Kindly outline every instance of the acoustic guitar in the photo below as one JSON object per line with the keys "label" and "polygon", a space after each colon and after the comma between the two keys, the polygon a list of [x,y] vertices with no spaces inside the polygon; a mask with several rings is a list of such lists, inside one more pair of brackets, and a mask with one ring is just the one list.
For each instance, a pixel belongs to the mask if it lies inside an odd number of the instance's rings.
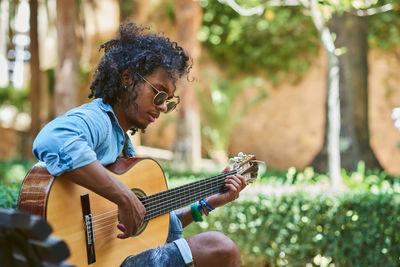
{"label": "acoustic guitar", "polygon": [[119,266],[127,256],[137,254],[145,250],[165,244],[169,228],[169,212],[190,204],[206,197],[228,189],[224,182],[225,177],[239,173],[243,175],[248,183],[252,181],[258,176],[258,162],[253,155],[241,155],[234,158],[236,167],[231,171],[168,190],[164,174],[160,166],[156,161],[146,158],[121,158],[107,168],[128,187],[132,189],[144,205],[146,209],[144,221],[136,235],[126,239],[120,239],[115,236],[121,232],[117,229],[118,219],[117,205],[87,189],[76,184],[61,175],[57,177],[52,176],[44,166],[36,166],[32,168],[25,178],[20,191],[18,203],[18,209],[40,216],[46,219],[53,228],[53,234],[63,239],[69,246],[71,256],[67,261],[79,266]]}

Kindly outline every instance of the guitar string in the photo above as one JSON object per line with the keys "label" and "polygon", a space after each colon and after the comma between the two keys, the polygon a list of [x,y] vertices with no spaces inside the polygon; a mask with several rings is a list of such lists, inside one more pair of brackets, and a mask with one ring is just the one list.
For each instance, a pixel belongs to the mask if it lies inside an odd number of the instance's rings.
{"label": "guitar string", "polygon": [[[158,197],[152,199],[151,202],[147,202],[147,199],[144,199],[143,203],[148,205],[149,206],[154,206],[154,203],[160,202],[165,202],[166,200],[170,200],[171,198],[170,199],[171,194],[166,194],[168,195],[162,195]],[[207,186],[214,185],[214,188],[211,186],[215,192],[216,194],[221,188],[221,187],[224,183],[224,181],[220,179],[214,179]],[[172,207],[178,207],[185,204],[183,201],[176,203],[173,201],[174,202],[168,202],[173,204],[168,206]],[[183,191],[184,189],[184,194],[190,195],[191,194],[187,194],[188,189],[190,191],[197,189],[194,187],[188,188],[182,188]],[[237,170],[235,170],[223,175],[219,176],[219,178],[223,177],[224,178],[229,175],[233,174],[237,172]],[[205,192],[200,190],[198,194],[194,195],[195,200],[199,199],[199,194],[200,196],[202,192],[208,194],[207,189]],[[165,207],[165,203],[161,203],[162,206]],[[177,192],[171,192],[179,194],[180,193],[178,190]],[[220,185],[216,188],[215,185]],[[173,195],[174,198],[176,198],[176,195]],[[152,195],[148,197],[152,197],[155,195]],[[183,200],[187,201],[187,198]],[[204,184],[203,186],[202,184],[203,188],[204,190]],[[158,206],[156,205],[155,205],[156,208]]]}
{"label": "guitar string", "polygon": [[118,219],[117,215],[118,215],[117,213],[113,215],[113,216],[106,220],[100,223],[94,223],[92,224],[94,229],[94,227],[100,227],[102,227],[100,226],[105,225],[112,221],[114,221],[117,217]]}
{"label": "guitar string", "polygon": [[[183,190],[186,192],[186,190],[190,190],[191,188],[190,187],[200,186],[203,185],[211,183],[215,180],[217,180],[221,178],[225,178],[227,176],[231,175],[231,174],[236,172],[236,170],[233,170],[233,171],[208,178],[202,180],[186,185],[168,190],[156,193],[152,195],[146,196],[144,198],[143,202],[150,205],[155,201],[159,201],[159,198],[158,198],[161,194],[168,196],[168,192],[170,194],[174,193],[174,191]],[[111,212],[116,210],[112,210],[107,212],[93,216],[92,218],[97,218]],[[191,186],[186,188],[185,187],[189,185]],[[212,178],[214,179],[209,179]]]}
{"label": "guitar string", "polygon": [[114,210],[109,211],[111,212],[107,212],[107,216],[105,216],[99,219],[95,220],[92,219],[92,223],[93,223],[105,220],[108,218],[113,217],[111,216],[115,216],[116,212],[118,212],[118,210],[116,209]]}
{"label": "guitar string", "polygon": [[[213,188],[208,190],[204,191],[199,190],[199,191],[192,195],[188,195],[187,192],[180,192],[184,194],[183,198],[179,199],[178,200],[178,201],[169,202],[167,201],[172,199],[171,198],[163,199],[162,200],[151,207],[152,209],[148,212],[150,213],[146,213],[146,218],[149,219],[153,217],[155,215],[162,214],[164,210],[168,210],[170,209],[182,207],[183,205],[188,204],[194,201],[210,195],[210,193],[215,193],[219,191],[218,188]],[[224,183],[219,184],[222,186],[223,184]],[[167,204],[164,203],[166,202]]]}
{"label": "guitar string", "polygon": [[[151,202],[153,199],[157,201],[157,196],[161,194],[159,193],[164,193],[170,191],[175,191],[173,190],[178,188],[174,188],[166,191],[159,192],[155,194],[148,196],[144,198],[144,203],[149,204],[151,204]],[[114,210],[93,216],[92,218],[97,218],[113,211],[115,211]],[[201,182],[205,184],[207,181],[205,182],[203,181],[208,179],[204,179],[199,182]],[[217,176],[213,177],[210,178],[221,178]],[[192,183],[193,184],[188,184],[190,185],[194,184]]]}
{"label": "guitar string", "polygon": [[[109,221],[108,224],[105,225],[101,227],[95,226],[97,227],[93,226],[93,229],[94,232],[99,231],[103,229],[107,229],[110,225],[114,225],[116,223],[116,219],[118,218],[111,218],[113,219]],[[88,230],[91,230],[92,229],[89,225]]]}
{"label": "guitar string", "polygon": [[107,229],[109,230],[97,231],[95,228],[94,231],[95,239],[99,238],[99,236],[100,238],[102,234],[107,233],[108,235],[108,232],[113,231],[117,228],[112,227],[110,228]]}
{"label": "guitar string", "polygon": [[[168,194],[161,197],[152,199],[152,202],[146,202],[146,200],[143,201],[143,204],[148,206],[149,207],[157,209],[157,207],[161,205],[165,206],[165,204],[160,202],[164,202],[170,200],[170,198],[171,194]],[[92,220],[92,223],[95,223],[116,215],[119,209],[115,209],[92,217],[93,218],[99,218],[97,217],[102,216],[101,218],[94,220]],[[186,194],[184,199],[182,200],[186,200],[192,196],[188,195],[190,196],[187,195],[188,191],[183,189],[180,191],[174,192],[177,194],[173,194],[174,198],[178,198],[182,193]],[[216,190],[212,187],[207,191],[203,193],[207,193],[212,192],[211,190]],[[217,181],[217,185],[221,184],[222,185],[224,183],[218,182]],[[201,194],[202,192],[200,189],[198,194]],[[212,184],[210,184],[206,186],[212,186]],[[196,194],[192,197],[196,198]],[[103,216],[103,214],[107,214],[107,216]]]}
{"label": "guitar string", "polygon": [[[159,193],[144,197],[143,202],[144,203],[150,205],[151,205],[155,202],[159,202],[161,200],[165,200],[165,198],[169,199],[172,194],[177,193],[184,192],[186,193],[191,190],[195,190],[199,188],[196,187],[206,186],[204,185],[209,186],[213,184],[217,183],[221,181],[221,178],[225,178],[227,176],[231,175],[231,173],[227,174],[221,175],[215,177],[215,179],[210,180],[203,182],[205,179],[195,183],[198,183],[196,185],[188,187],[184,186],[175,188],[170,190],[164,191],[162,193],[166,192],[166,194],[159,194]],[[190,185],[194,184],[193,182],[192,184],[188,184]]]}
{"label": "guitar string", "polygon": [[[101,241],[105,242],[103,241],[108,238],[113,236],[115,233],[116,228],[114,227],[112,227],[109,231],[111,230],[111,233],[107,234],[101,238]],[[143,242],[148,243],[145,239],[143,239],[138,236],[135,238],[137,238]],[[181,192],[178,191],[178,193],[188,193],[184,190],[181,190]],[[99,239],[98,236],[96,240],[95,238],[95,242],[98,243]],[[102,233],[98,233],[100,236],[100,234],[104,234],[105,232],[104,230]],[[221,185],[225,183],[220,183]],[[158,200],[156,197],[155,200]],[[213,189],[216,189],[214,188],[210,187]],[[211,190],[206,190],[209,191]],[[94,230],[96,233],[95,229]],[[168,198],[168,195],[167,196]]]}
{"label": "guitar string", "polygon": [[[174,206],[178,205],[179,206],[184,205],[185,202],[190,202],[189,200],[192,198],[197,200],[200,196],[204,194],[208,195],[213,192],[217,192],[222,185],[223,185],[223,181],[219,182],[213,184],[218,186],[218,188],[211,187],[207,187],[205,191],[204,188],[200,189],[197,193],[191,196],[187,191],[176,192],[177,194],[173,195],[175,201],[177,199],[180,200],[178,203],[173,203],[169,202],[169,205],[164,203],[171,199],[170,196],[158,199],[158,203],[153,201],[152,203],[144,203],[149,211],[148,214],[153,214],[151,213],[157,212],[166,208],[169,210],[170,206]],[[97,222],[101,220],[96,220],[93,222]],[[114,210],[115,214],[118,210]],[[153,210],[153,212],[150,211]],[[113,215],[115,215],[114,212]]]}
{"label": "guitar string", "polygon": [[212,177],[205,179],[186,185],[175,188],[157,193],[155,194],[143,197],[143,199],[144,203],[149,204],[154,201],[158,201],[160,197],[167,197],[170,195],[176,193],[174,192],[185,191],[195,189],[200,186],[211,184],[215,181],[219,181],[221,178],[225,178],[225,177],[230,175],[234,172],[231,171],[228,175],[227,173]]}
{"label": "guitar string", "polygon": [[[163,209],[159,209],[159,204],[155,205],[155,211],[148,213],[148,217],[161,215],[166,213],[165,211],[171,210],[176,207],[177,208],[185,204],[181,200],[181,203],[173,203],[173,204],[166,207],[163,203],[159,203],[163,205]],[[218,178],[224,178],[232,174],[228,172],[214,177],[210,177],[212,178],[207,180],[209,181],[207,182],[213,184],[221,185],[221,187],[224,183],[224,181],[218,181]],[[108,228],[108,226],[112,226],[111,230],[112,229],[113,229],[116,222],[113,220],[117,219],[115,218],[111,218],[111,219],[93,226],[93,228],[96,226],[102,225],[110,221],[113,221],[111,224],[107,224],[102,227],[97,227],[97,232],[99,233],[101,229]],[[175,193],[186,193],[184,200],[186,202],[191,199],[191,195],[187,196],[187,192],[185,187],[182,187],[177,189]],[[211,187],[211,190],[205,190],[205,192],[204,193],[201,189],[196,195],[193,196],[194,199],[198,199],[200,197],[197,195],[208,194],[216,189],[220,189]],[[153,202],[161,201],[163,200],[162,198],[167,198],[167,201],[171,194],[167,195],[162,195],[161,198],[156,198],[155,197]],[[204,180],[199,181],[198,186],[200,183],[203,187],[206,183],[202,181],[206,180],[208,179],[202,179]],[[195,189],[194,186],[191,186],[187,189],[192,190],[190,189]],[[109,211],[105,213],[103,214],[107,214],[113,212],[113,211]],[[113,217],[117,214],[113,215],[115,214],[107,216],[108,217]],[[100,221],[106,219],[104,218],[101,219],[96,221]],[[98,217],[101,215],[97,215],[94,217]],[[236,172],[236,170],[235,170],[231,172]],[[91,230],[91,227],[87,228]],[[153,203],[149,203],[147,204],[151,204]],[[114,212],[117,211],[115,209]],[[178,191],[180,190],[181,192]]]}
{"label": "guitar string", "polygon": [[[204,191],[204,188],[200,189],[197,193],[191,196],[187,191],[181,191],[174,195],[174,199],[180,199],[180,203],[169,203],[166,205],[163,203],[170,200],[170,196],[166,196],[168,199],[162,198],[156,200],[160,203],[155,202],[148,204],[150,203],[144,203],[152,210],[148,213],[147,217],[153,216],[161,211],[166,209],[168,210],[174,207],[178,208],[178,206],[185,205],[181,203],[190,202],[191,198],[195,199],[199,199],[199,195],[207,194],[207,195],[214,191],[219,191],[219,187],[223,185],[223,180],[218,182],[213,182],[214,186],[218,184],[218,188],[213,187],[213,185],[207,185],[211,187]],[[107,218],[113,217],[117,214],[118,210],[116,209],[111,211],[107,212],[108,216],[97,220],[93,220],[92,223],[97,226],[97,225],[104,224],[104,222],[98,223],[97,222],[105,220]],[[183,198],[178,198],[183,194]],[[109,213],[114,212],[111,214]]]}
{"label": "guitar string", "polygon": [[[161,205],[161,206],[165,207],[169,205],[181,205],[180,203],[184,203],[193,196],[194,199],[198,199],[198,196],[204,194],[208,194],[211,192],[216,191],[218,192],[221,188],[222,184],[223,186],[225,181],[221,180],[219,181],[214,181],[208,185],[197,188],[193,188],[186,190],[177,191],[174,195],[170,194],[154,199],[153,200],[152,202],[143,202],[149,207],[157,209],[157,207]],[[195,194],[191,196],[191,194],[194,190]],[[163,203],[167,201],[167,204]],[[169,200],[173,200],[172,202]]]}
{"label": "guitar string", "polygon": [[113,211],[115,210],[112,210],[107,212],[94,216],[91,217],[94,218],[107,214],[108,213],[114,212]]}
{"label": "guitar string", "polygon": [[[103,226],[99,228],[95,228],[93,225],[93,230],[96,236],[96,231],[99,234],[105,231],[108,231],[110,229],[114,229],[115,225],[119,222],[116,221],[114,221],[109,224]],[[88,228],[89,232],[92,228],[90,225]],[[161,213],[158,215],[165,214],[165,212],[164,212],[162,213]],[[117,216],[116,218],[112,218],[111,220],[117,219]],[[213,191],[211,190],[206,190],[211,192]],[[97,238],[99,237],[94,236]]]}
{"label": "guitar string", "polygon": [[[100,232],[107,231],[110,227],[111,229],[115,227],[115,226],[118,222],[116,221],[117,217],[113,218],[109,218],[111,219],[108,221],[112,221],[112,222],[108,224],[101,227],[94,228],[99,225],[93,225],[93,229],[96,234],[96,232],[98,233],[102,233]],[[87,229],[90,231],[92,228],[90,225]],[[161,213],[160,212],[160,216],[162,214],[165,214],[165,212]],[[209,189],[208,191],[210,191]],[[103,230],[104,229],[106,230]]]}

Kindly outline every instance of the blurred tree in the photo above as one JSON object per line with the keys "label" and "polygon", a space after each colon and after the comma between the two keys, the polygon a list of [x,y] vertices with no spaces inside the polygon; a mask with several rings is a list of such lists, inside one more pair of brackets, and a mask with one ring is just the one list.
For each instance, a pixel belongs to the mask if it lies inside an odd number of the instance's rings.
{"label": "blurred tree", "polygon": [[[339,56],[339,80],[341,111],[340,149],[341,159],[341,166],[347,170],[352,171],[356,170],[359,160],[365,161],[367,168],[381,168],[370,146],[369,141],[368,114],[368,69],[367,54],[368,50],[367,35],[367,21],[365,17],[357,16],[354,11],[341,14],[335,14],[329,22],[329,27],[336,36],[335,45],[339,48],[344,49],[343,54]],[[326,147],[327,141],[324,146],[312,163],[316,170],[320,172],[326,170]],[[326,128],[325,132],[328,132]]]}
{"label": "blurred tree", "polygon": [[38,31],[38,1],[36,0],[29,1],[30,11],[30,51],[31,55],[30,62],[30,71],[31,75],[30,80],[30,90],[29,94],[31,107],[31,126],[30,133],[32,140],[38,133],[41,127],[40,109],[41,105],[41,95],[40,90],[41,86],[40,77],[41,79],[40,64],[39,50]]}
{"label": "blurred tree", "polygon": [[[194,170],[200,169],[201,152],[200,123],[198,112],[198,108],[195,97],[195,92],[193,88],[193,84],[186,80],[179,80],[179,92],[182,101],[178,111],[179,113],[177,127],[177,142],[174,148],[175,156],[175,163],[183,164]],[[180,0],[175,0],[175,18],[177,30],[177,41],[191,57],[193,64],[190,76],[196,77],[197,69],[197,64],[201,50],[201,46],[196,34],[201,28],[202,10],[198,2],[194,1]]]}
{"label": "blurred tree", "polygon": [[77,19],[76,15],[78,11],[76,0],[68,1],[70,0],[57,0],[57,21],[56,21],[58,41],[58,58],[56,72],[56,79],[54,99],[55,111],[56,116],[61,115],[71,108],[77,106],[78,102],[77,92],[78,86],[78,77],[79,69],[78,62],[76,30]]}
{"label": "blurred tree", "polygon": [[[248,74],[253,75],[257,73],[266,77],[271,81],[277,83],[283,80],[296,82],[308,69],[319,50],[320,41],[318,37],[318,33],[310,17],[304,15],[304,9],[297,6],[283,8],[270,6],[258,16],[242,16],[227,5],[223,5],[218,1],[200,1],[204,11],[203,18],[203,24],[197,37],[203,42],[203,46],[226,73],[233,74]],[[243,1],[244,4],[250,1]]]}
{"label": "blurred tree", "polygon": [[[316,160],[326,160],[332,182],[335,187],[339,187],[343,184],[340,173],[341,165],[341,160],[340,147],[345,142],[340,142],[341,124],[341,108],[339,96],[339,56],[344,50],[336,48],[328,23],[334,14],[341,14],[347,11],[359,16],[369,15],[394,9],[393,4],[388,4],[381,6],[377,5],[377,1],[333,1],[317,2],[317,0],[303,1],[261,1],[256,7],[244,8],[235,2],[235,0],[224,0],[227,4],[240,14],[247,16],[256,14],[261,15],[268,6],[287,6],[300,5],[306,8],[321,36],[321,40],[328,54],[327,124],[326,128],[324,145],[322,151],[316,158]],[[351,85],[352,91],[346,90],[346,94],[342,94],[346,99],[346,113],[344,117],[351,125],[345,129],[346,138],[341,139],[352,145],[349,154],[352,162],[357,162],[361,159],[360,152],[365,153],[362,158],[369,161],[374,167],[378,165],[374,155],[369,145],[368,118],[365,112],[367,109],[367,98],[366,77],[361,80],[356,81],[355,74],[344,79],[345,84]],[[357,68],[361,68],[361,73],[367,76],[367,72],[362,70],[366,65],[366,52],[361,52],[365,60],[360,60],[361,64],[353,64],[352,58],[342,61],[341,67]],[[358,42],[367,40],[360,35],[347,43],[348,46]],[[344,69],[342,74],[353,73],[356,72]],[[353,87],[354,83],[359,83],[359,86]],[[326,157],[322,154],[326,151]],[[355,165],[351,163],[351,168]],[[347,29],[351,30],[351,26]],[[342,26],[338,29],[342,30]],[[358,108],[357,112],[354,108]],[[366,47],[366,44],[361,47]]]}
{"label": "blurred tree", "polygon": [[[346,170],[355,171],[360,160],[365,162],[368,169],[377,168],[381,167],[370,146],[368,120],[368,62],[367,58],[368,48],[368,38],[373,47],[388,48],[393,47],[396,43],[400,43],[400,35],[398,30],[400,27],[400,21],[396,9],[399,10],[399,5],[389,0],[390,1],[371,2],[361,6],[362,2],[357,3],[352,1],[350,6],[345,5],[335,13],[329,23],[329,26],[335,34],[336,38],[335,42],[339,52],[340,78],[341,121],[340,142],[341,164]],[[314,160],[312,164],[320,172],[326,170],[327,146],[327,138],[325,134],[325,140],[324,145],[320,152]],[[392,50],[395,54],[397,50]],[[326,129],[326,135],[329,129]]]}

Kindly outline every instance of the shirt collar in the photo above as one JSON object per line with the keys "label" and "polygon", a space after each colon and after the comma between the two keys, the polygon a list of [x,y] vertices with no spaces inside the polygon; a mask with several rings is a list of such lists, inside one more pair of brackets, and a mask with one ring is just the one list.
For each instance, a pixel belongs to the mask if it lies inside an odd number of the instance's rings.
{"label": "shirt collar", "polygon": [[120,126],[117,118],[113,110],[113,109],[110,104],[106,103],[103,102],[102,98],[97,98],[92,101],[97,105],[104,111],[109,115],[110,119],[116,123],[123,133],[121,126],[120,128]]}
{"label": "shirt collar", "polygon": [[[103,102],[102,98],[97,98],[92,101],[108,114],[110,117],[115,122],[119,129],[120,129],[122,133],[123,131],[119,124],[111,105],[108,104]],[[124,155],[130,157],[134,157],[136,153],[130,140],[127,134],[123,132],[124,138],[124,142],[123,151]]]}
{"label": "shirt collar", "polygon": [[108,103],[104,103],[102,98],[97,98],[92,101],[92,102],[96,103],[100,108],[106,112],[111,112],[115,116],[114,112],[112,108]]}

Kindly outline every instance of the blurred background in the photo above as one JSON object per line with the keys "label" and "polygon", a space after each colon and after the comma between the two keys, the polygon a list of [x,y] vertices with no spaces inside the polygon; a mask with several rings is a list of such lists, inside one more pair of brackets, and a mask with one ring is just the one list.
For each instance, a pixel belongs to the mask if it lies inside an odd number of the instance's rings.
{"label": "blurred background", "polygon": [[334,1],[298,0],[150,0],[85,0],[0,0],[0,203],[2,207],[15,207],[22,179],[35,162],[31,152],[34,137],[47,122],[71,108],[89,101],[87,97],[94,70],[102,54],[98,51],[100,44],[115,37],[120,23],[126,21],[149,25],[152,31],[164,34],[180,44],[192,57],[194,64],[189,79],[180,81],[177,92],[183,101],[173,114],[164,115],[144,133],[131,137],[138,155],[153,157],[162,163],[170,185],[175,186],[215,174],[238,152],[253,154],[268,165],[267,170],[263,167],[257,182],[246,189],[239,201],[217,211],[203,223],[189,227],[187,236],[205,230],[220,230],[235,240],[241,248],[244,266],[354,266],[398,266],[400,262],[400,235],[396,233],[400,226],[400,132],[395,127],[390,114],[400,104],[400,0],[338,0]]}

